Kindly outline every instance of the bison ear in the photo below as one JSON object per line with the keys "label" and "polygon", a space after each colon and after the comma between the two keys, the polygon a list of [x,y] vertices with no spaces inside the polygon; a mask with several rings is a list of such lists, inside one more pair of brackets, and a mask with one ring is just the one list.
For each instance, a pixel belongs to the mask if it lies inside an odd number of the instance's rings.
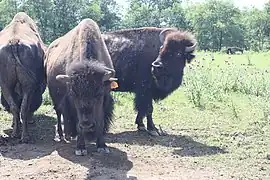
{"label": "bison ear", "polygon": [[62,75],[58,75],[56,76],[56,80],[57,80],[63,83],[67,83],[70,82],[70,76],[66,75],[64,75],[60,74]]}
{"label": "bison ear", "polygon": [[189,64],[191,61],[195,56],[196,55],[191,54],[187,54],[187,55],[186,59]]}
{"label": "bison ear", "polygon": [[106,72],[103,77],[103,82],[108,81],[112,76],[113,72],[111,71],[106,71]]}

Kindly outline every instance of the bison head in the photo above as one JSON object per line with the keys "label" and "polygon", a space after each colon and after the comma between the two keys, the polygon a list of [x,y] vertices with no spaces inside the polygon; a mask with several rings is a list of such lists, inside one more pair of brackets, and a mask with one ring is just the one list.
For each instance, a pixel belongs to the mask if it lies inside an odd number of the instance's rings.
{"label": "bison head", "polygon": [[193,53],[196,47],[197,43],[193,37],[189,32],[185,31],[183,32],[176,29],[169,28],[162,30],[159,36],[162,44],[159,54],[156,60],[152,64],[152,74],[155,81],[156,86],[161,90],[170,92],[176,88],[181,84],[182,80],[183,72],[186,62],[190,63],[195,56]]}
{"label": "bison head", "polygon": [[104,123],[104,109],[103,105],[104,95],[110,92],[110,82],[116,79],[112,77],[114,70],[105,67],[101,64],[97,62],[88,62],[84,62],[74,63],[67,69],[67,75],[57,75],[56,79],[66,84],[67,87],[68,97],[73,106],[76,110],[78,121],[77,126],[78,132],[84,133],[103,132],[103,129],[96,129],[99,128],[104,127],[102,123]]}

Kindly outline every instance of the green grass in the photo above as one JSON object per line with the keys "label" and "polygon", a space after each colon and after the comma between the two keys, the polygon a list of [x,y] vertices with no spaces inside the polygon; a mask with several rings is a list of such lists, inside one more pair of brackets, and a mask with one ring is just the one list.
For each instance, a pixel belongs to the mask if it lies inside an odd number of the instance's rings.
{"label": "green grass", "polygon": [[[153,117],[156,124],[160,124],[169,132],[189,136],[194,140],[208,146],[217,146],[228,152],[209,156],[191,157],[182,157],[189,162],[194,161],[203,166],[210,166],[214,168],[227,170],[232,173],[232,177],[236,174],[240,174],[238,177],[242,179],[259,177],[264,179],[270,175],[270,98],[270,53],[250,53],[242,55],[235,55],[231,56],[224,54],[214,53],[215,60],[211,61],[211,56],[204,56],[204,52],[198,52],[196,59],[199,63],[194,61],[191,68],[187,67],[185,72],[184,81],[186,83],[166,99],[158,103],[154,103],[154,110]],[[118,100],[115,113],[117,120],[117,127],[124,131],[135,127],[134,122],[136,114],[133,110],[132,95],[121,93],[113,93]]]}
{"label": "green grass", "polygon": [[[165,100],[154,104],[154,109],[153,118],[156,125],[161,124],[164,129],[171,135],[178,135],[190,137],[194,141],[199,143],[191,145],[187,148],[197,148],[198,151],[203,151],[202,145],[206,146],[217,147],[224,150],[227,153],[209,153],[201,156],[199,152],[192,155],[184,155],[185,149],[175,145],[172,150],[176,155],[181,156],[183,162],[190,164],[195,163],[200,167],[210,167],[214,169],[223,170],[231,175],[232,178],[237,177],[237,179],[266,179],[270,177],[270,70],[270,52],[260,53],[255,53],[249,52],[242,55],[229,55],[218,53],[211,53],[215,59],[211,62],[211,56],[207,56],[202,52],[198,52],[194,62],[185,69],[184,84]],[[116,99],[115,110],[115,120],[112,132],[136,131],[136,127],[134,123],[136,117],[136,113],[133,109],[133,94],[114,92],[112,96]],[[55,117],[47,90],[44,95],[44,104],[35,114],[44,114]],[[10,116],[1,110],[1,116],[2,126],[9,123]],[[168,139],[161,137],[156,142],[168,141]],[[181,144],[191,142],[177,142]],[[49,119],[55,123],[55,119]],[[41,127],[40,132],[44,132]]]}

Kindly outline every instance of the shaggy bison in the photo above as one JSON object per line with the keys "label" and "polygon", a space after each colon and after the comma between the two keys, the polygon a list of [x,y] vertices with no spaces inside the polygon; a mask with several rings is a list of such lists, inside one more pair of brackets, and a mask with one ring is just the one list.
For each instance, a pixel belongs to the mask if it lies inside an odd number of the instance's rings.
{"label": "shaggy bison", "polygon": [[[1,97],[1,102],[5,109],[12,113],[13,117],[13,129],[12,136],[17,137],[21,136],[21,141],[25,143],[29,142],[29,137],[27,124],[32,120],[32,115],[40,106],[42,102],[42,95],[45,90],[46,84],[45,86],[44,53],[46,48],[41,39],[37,27],[32,19],[27,14],[20,12],[15,15],[13,19],[0,33],[0,84],[2,92]],[[21,126],[20,117],[22,120],[22,135],[20,132],[20,124]]]}
{"label": "shaggy bison", "polygon": [[227,53],[228,54],[235,54],[237,52],[241,52],[243,55],[243,49],[236,47],[231,47],[227,48],[226,54]]}
{"label": "shaggy bison", "polygon": [[165,98],[180,86],[183,76],[183,72],[186,62],[190,63],[195,56],[193,55],[196,45],[196,41],[190,33],[186,31],[182,31],[172,28],[165,28],[143,27],[145,28],[127,29],[104,33],[103,37],[110,53],[116,72],[119,87],[115,89],[116,91],[129,92],[135,93],[135,107],[138,112],[135,123],[136,123],[139,130],[145,130],[143,119],[146,115],[147,119],[147,129],[150,134],[158,136],[163,134],[161,129],[160,132],[155,126],[152,119],[152,115],[153,109],[152,100],[161,100]]}
{"label": "shaggy bison", "polygon": [[98,26],[92,19],[84,19],[73,29],[63,36],[51,43],[47,50],[45,64],[47,76],[47,82],[50,95],[52,99],[57,116],[58,122],[58,133],[61,139],[63,139],[63,134],[61,126],[61,114],[63,115],[64,123],[64,130],[66,135],[77,136],[77,144],[75,152],[76,155],[85,155],[87,152],[85,146],[85,138],[91,140],[95,138],[98,152],[110,152],[105,143],[104,136],[108,130],[112,119],[113,111],[113,100],[110,93],[111,89],[111,81],[115,80],[114,75],[115,73],[112,62]]}

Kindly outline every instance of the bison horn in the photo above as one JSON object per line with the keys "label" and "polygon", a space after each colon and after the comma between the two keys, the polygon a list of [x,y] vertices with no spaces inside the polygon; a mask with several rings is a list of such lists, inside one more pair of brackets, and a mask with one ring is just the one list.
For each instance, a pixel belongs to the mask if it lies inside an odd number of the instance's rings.
{"label": "bison horn", "polygon": [[114,73],[114,71],[108,71],[104,74],[103,81],[103,82],[108,81],[116,81],[117,79],[118,78],[114,78],[112,77]]}
{"label": "bison horn", "polygon": [[107,71],[104,76],[103,81],[109,81],[107,80],[112,81],[117,81],[117,78],[113,78],[115,75],[115,70],[107,67],[105,67],[105,71],[106,69]]}
{"label": "bison horn", "polygon": [[161,42],[163,43],[165,39],[165,34],[164,33],[168,31],[177,31],[177,29],[175,28],[166,28],[162,30],[159,35],[160,41]]}
{"label": "bison horn", "polygon": [[118,79],[119,78],[114,78],[112,77],[108,80],[111,81],[117,81]]}
{"label": "bison horn", "polygon": [[190,52],[195,50],[197,43],[198,42],[195,43],[191,46],[185,48],[185,52]]}
{"label": "bison horn", "polygon": [[113,73],[115,73],[115,70],[107,67],[105,67],[105,70],[109,71]]}
{"label": "bison horn", "polygon": [[64,83],[66,83],[70,81],[70,76],[61,74],[56,76],[56,80],[60,81]]}

